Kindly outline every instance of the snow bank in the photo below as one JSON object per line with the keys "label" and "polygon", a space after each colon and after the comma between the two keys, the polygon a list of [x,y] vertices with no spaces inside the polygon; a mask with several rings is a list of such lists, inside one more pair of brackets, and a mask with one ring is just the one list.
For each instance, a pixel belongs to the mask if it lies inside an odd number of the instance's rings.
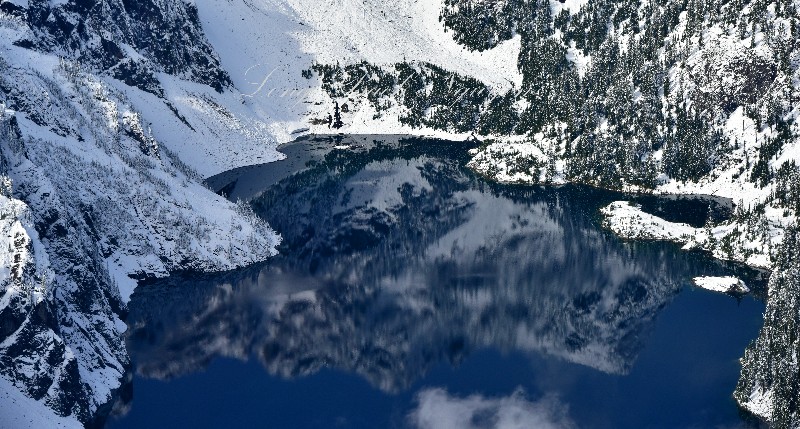
{"label": "snow bank", "polygon": [[548,141],[543,141],[541,135],[536,135],[532,139],[527,137],[506,137],[501,141],[495,141],[480,149],[474,149],[470,152],[473,158],[468,164],[470,168],[497,181],[507,183],[564,183],[563,174],[563,163],[555,162],[551,166],[554,157],[549,152],[551,148]]}
{"label": "snow bank", "polygon": [[695,277],[693,280],[696,285],[701,288],[717,292],[743,294],[748,293],[750,290],[743,281],[733,276],[718,277],[706,276],[702,276],[700,277]]}
{"label": "snow bank", "polygon": [[59,416],[51,409],[42,403],[23,394],[11,382],[0,376],[0,402],[2,406],[0,410],[0,429],[39,429],[44,428],[83,429],[83,425],[73,418]]}
{"label": "snow bank", "polygon": [[[775,214],[769,214],[761,219],[761,223],[751,228],[749,222],[742,222],[735,219],[710,227],[696,228],[686,224],[671,222],[645,212],[638,206],[626,201],[617,201],[600,210],[604,216],[603,225],[624,239],[644,239],[673,241],[684,245],[683,249],[701,249],[709,251],[715,258],[741,262],[756,268],[771,269],[771,247],[778,246],[782,238],[782,224],[772,224],[767,220]],[[772,246],[763,244],[765,239],[770,240]]]}
{"label": "snow bank", "polygon": [[11,181],[6,176],[0,176],[0,289],[4,292],[0,299],[0,309],[5,308],[15,294],[24,293],[31,300],[34,305],[42,300],[54,276],[49,267],[49,259],[34,227],[29,207],[21,201],[3,195],[4,184],[10,185]]}
{"label": "snow bank", "polygon": [[642,239],[665,240],[686,243],[690,241],[697,235],[699,230],[686,224],[669,222],[659,217],[646,213],[637,205],[633,205],[626,201],[617,201],[602,209],[601,213],[606,216],[603,222],[604,226],[624,238],[631,239]]}
{"label": "snow bank", "polygon": [[761,417],[767,421],[771,421],[773,415],[774,389],[763,390],[760,386],[756,386],[746,401],[739,401],[741,406],[753,414]]}

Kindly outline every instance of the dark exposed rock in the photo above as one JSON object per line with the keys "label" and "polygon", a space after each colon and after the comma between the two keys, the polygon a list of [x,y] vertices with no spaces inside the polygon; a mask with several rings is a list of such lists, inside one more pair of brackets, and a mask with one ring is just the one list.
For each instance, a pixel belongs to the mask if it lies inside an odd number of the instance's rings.
{"label": "dark exposed rock", "polygon": [[[206,40],[198,18],[196,6],[182,1],[147,0],[143,1],[116,0],[99,2],[88,0],[74,0],[55,6],[46,0],[31,0],[24,16],[39,40],[19,42],[38,50],[53,52],[105,71],[126,83],[157,95],[164,95],[151,70],[163,72],[208,85],[220,92],[231,85],[230,77],[221,67],[218,57],[211,46]],[[145,57],[148,64],[143,64],[129,53],[125,45]],[[20,15],[24,12],[17,9],[16,14]]]}

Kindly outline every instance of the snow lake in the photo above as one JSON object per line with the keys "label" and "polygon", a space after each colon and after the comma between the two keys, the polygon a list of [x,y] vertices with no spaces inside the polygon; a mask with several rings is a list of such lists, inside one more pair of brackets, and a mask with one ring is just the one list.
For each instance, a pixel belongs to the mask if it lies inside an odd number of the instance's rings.
{"label": "snow lake", "polygon": [[[626,196],[583,186],[539,187],[490,183],[466,168],[468,143],[393,137],[335,137],[307,138],[281,147],[288,158],[272,164],[241,168],[209,179],[208,184],[233,199],[243,199],[283,237],[279,256],[262,265],[219,275],[180,274],[138,286],[129,305],[127,342],[135,372],[107,426],[114,429],[147,427],[238,428],[459,428],[463,427],[610,428],[732,428],[746,425],[732,397],[739,375],[739,358],[761,327],[764,302],[750,295],[740,298],[696,288],[692,279],[701,276],[737,276],[757,295],[764,293],[765,281],[761,273],[665,242],[628,242],[602,228],[599,209]],[[675,203],[692,219],[673,219],[698,224],[720,215],[720,201],[644,199],[641,206],[658,210]]]}

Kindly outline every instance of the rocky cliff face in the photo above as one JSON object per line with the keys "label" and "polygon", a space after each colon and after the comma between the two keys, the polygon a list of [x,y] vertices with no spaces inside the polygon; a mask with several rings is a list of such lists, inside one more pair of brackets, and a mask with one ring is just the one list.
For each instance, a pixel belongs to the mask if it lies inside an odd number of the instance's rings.
{"label": "rocky cliff face", "polygon": [[[203,187],[200,176],[156,138],[138,107],[142,97],[151,97],[180,125],[191,132],[192,124],[167,99],[160,80],[182,79],[183,85],[197,85],[196,93],[217,94],[230,84],[198,26],[195,9],[183,2],[145,3],[2,1],[0,17],[0,163],[4,231],[11,235],[0,251],[4,262],[0,288],[0,376],[31,400],[43,403],[59,416],[70,416],[90,427],[103,422],[128,370],[129,360],[124,344],[126,304],[138,279],[165,275],[174,269],[225,270],[262,260],[273,254],[278,237],[244,206],[236,206]],[[3,408],[2,421],[32,422],[15,414],[27,412],[23,405]],[[213,103],[213,94],[204,96],[208,103]]]}
{"label": "rocky cliff face", "polygon": [[43,53],[56,54],[91,66],[128,84],[158,95],[164,95],[155,73],[166,73],[210,86],[220,92],[231,85],[229,76],[221,67],[216,54],[206,39],[199,22],[197,8],[192,3],[156,0],[140,1],[79,1],[53,2],[46,0],[5,1],[0,4],[0,10],[23,21],[32,33],[13,42],[18,46],[27,47]]}
{"label": "rocky cliff face", "polygon": [[[56,285],[55,272],[51,266],[48,254],[35,228],[33,213],[26,204],[12,196],[11,180],[2,175],[0,189],[0,245],[4,250],[0,257],[0,374],[7,379],[13,380],[20,389],[31,397],[39,398],[62,414],[79,416],[85,420],[91,418],[87,405],[81,398],[88,393],[82,384],[76,356],[68,350],[68,346],[60,335],[61,329],[57,312],[58,305],[52,288]],[[118,339],[121,332],[112,332],[116,347],[120,346]],[[3,132],[8,133],[8,120],[3,125]]]}

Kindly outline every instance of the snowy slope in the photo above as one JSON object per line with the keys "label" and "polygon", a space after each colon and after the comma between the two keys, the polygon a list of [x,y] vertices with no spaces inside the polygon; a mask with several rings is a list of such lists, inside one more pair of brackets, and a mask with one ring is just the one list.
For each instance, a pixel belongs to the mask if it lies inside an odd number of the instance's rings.
{"label": "snowy slope", "polygon": [[470,51],[455,42],[438,20],[442,0],[426,1],[403,0],[387,3],[358,0],[326,0],[315,2],[296,0],[237,0],[226,2],[201,0],[196,2],[205,31],[237,88],[247,95],[253,81],[260,85],[263,77],[270,76],[270,88],[290,89],[303,81],[299,71],[309,68],[313,63],[355,63],[363,60],[378,65],[389,65],[408,60],[431,63],[462,74],[473,76],[495,88],[503,90],[520,86],[522,78],[516,66],[520,40],[516,38],[501,44],[495,49],[481,53]]}
{"label": "snowy slope", "polygon": [[[317,78],[305,79],[301,73],[315,64],[349,64],[365,61],[382,67],[406,61],[427,62],[458,73],[476,78],[498,91],[521,87],[522,79],[516,65],[520,47],[520,37],[504,42],[490,51],[472,52],[455,42],[438,20],[441,1],[366,2],[361,0],[327,0],[320,2],[293,0],[236,0],[229,2],[200,0],[196,2],[205,32],[218,53],[245,105],[250,107],[257,117],[265,121],[276,140],[283,142],[292,139],[291,131],[310,127],[312,131],[331,132],[328,128],[310,124],[309,119],[323,116],[333,110],[332,101],[321,89]],[[403,133],[450,136],[454,134],[431,129],[415,129],[398,123],[396,110],[376,121],[369,105],[357,102],[357,107],[340,131],[350,133],[391,134]]]}
{"label": "snowy slope", "polygon": [[83,429],[84,427],[76,419],[59,416],[50,408],[38,401],[26,396],[8,381],[0,376],[0,400],[3,404],[0,414],[0,429],[39,429],[43,428],[64,429]]}
{"label": "snowy slope", "polygon": [[[279,237],[244,205],[233,204],[207,189],[190,163],[208,174],[239,165],[244,158],[259,163],[277,157],[262,123],[247,118],[230,92],[219,93],[210,87],[176,77],[161,74],[160,87],[175,103],[138,87],[128,86],[82,62],[63,58],[59,52],[26,49],[13,42],[37,37],[23,20],[0,13],[0,173],[2,209],[0,259],[0,317],[4,328],[0,343],[0,376],[4,395],[22,402],[38,401],[57,414],[87,424],[100,424],[108,413],[130,364],[123,340],[125,307],[138,279],[165,276],[178,269],[221,271],[260,261],[274,254]],[[220,155],[224,151],[239,152],[230,157]],[[233,111],[221,106],[224,102],[234,107]]]}
{"label": "snowy slope", "polygon": [[797,427],[800,416],[795,405],[800,389],[796,357],[799,344],[797,332],[800,315],[800,259],[800,235],[797,228],[790,228],[782,245],[782,251],[776,262],[768,287],[768,299],[764,317],[764,324],[757,339],[749,345],[741,361],[742,373],[733,396],[744,409],[770,422],[774,422],[774,427]]}

